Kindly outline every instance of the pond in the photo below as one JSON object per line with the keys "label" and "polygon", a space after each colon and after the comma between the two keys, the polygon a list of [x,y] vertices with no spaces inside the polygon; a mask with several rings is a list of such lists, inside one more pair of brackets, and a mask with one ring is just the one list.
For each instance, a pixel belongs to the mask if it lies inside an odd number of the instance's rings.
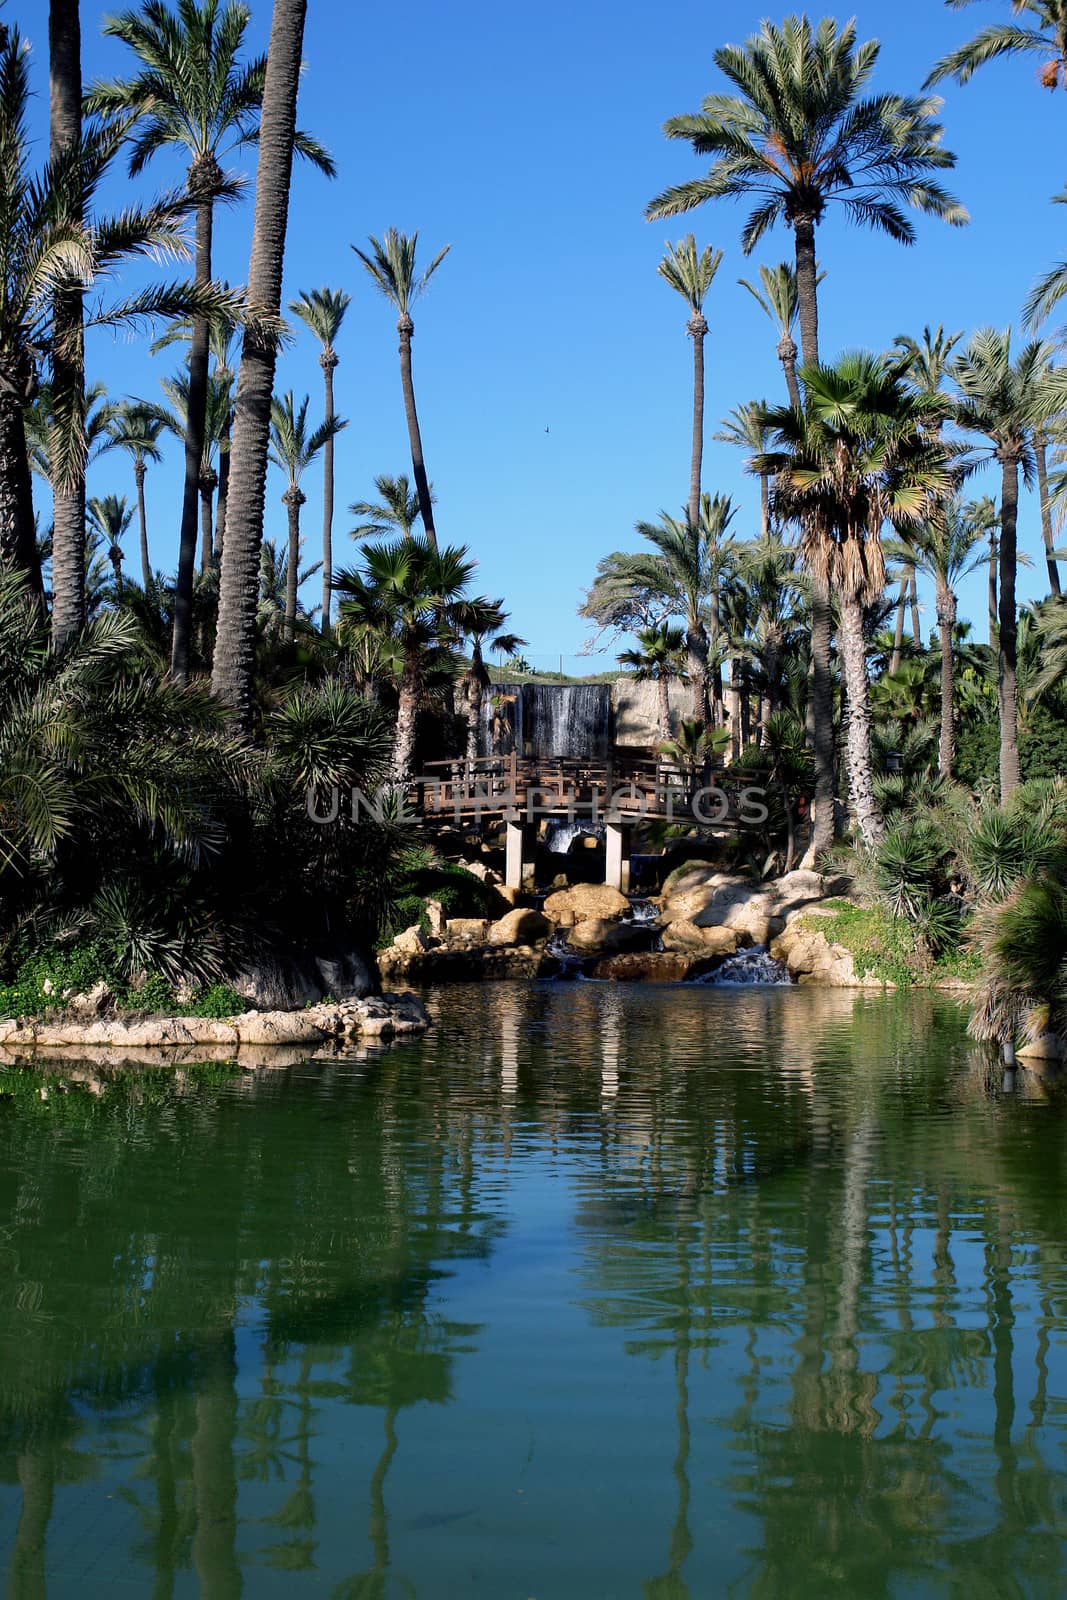
{"label": "pond", "polygon": [[11,1596],[384,1597],[603,1600],[607,1597],[1049,1595],[1067,1594],[1067,1246],[1066,1099],[1023,1073],[1013,1094],[966,1039],[960,1007],[938,996],[561,983],[454,988],[431,996],[435,1031],[372,1060],[241,1074],[154,1071],[106,1085],[0,1075],[0,1535]]}

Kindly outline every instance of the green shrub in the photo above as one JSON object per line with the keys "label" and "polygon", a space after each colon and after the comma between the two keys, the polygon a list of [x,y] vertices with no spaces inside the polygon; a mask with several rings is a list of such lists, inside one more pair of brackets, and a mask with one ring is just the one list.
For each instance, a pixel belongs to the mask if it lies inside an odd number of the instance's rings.
{"label": "green shrub", "polygon": [[247,1009],[247,1002],[231,988],[224,984],[215,984],[200,992],[189,1009],[192,1015],[207,1018],[225,1018],[240,1014]]}

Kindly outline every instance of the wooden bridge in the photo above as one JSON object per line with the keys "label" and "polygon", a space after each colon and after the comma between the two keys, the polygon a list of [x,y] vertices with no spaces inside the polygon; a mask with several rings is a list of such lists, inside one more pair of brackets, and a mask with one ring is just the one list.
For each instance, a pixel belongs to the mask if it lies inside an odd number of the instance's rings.
{"label": "wooden bridge", "polygon": [[506,883],[515,888],[532,886],[533,844],[538,822],[550,818],[605,824],[606,881],[623,890],[629,887],[630,836],[634,823],[641,821],[695,821],[724,828],[739,826],[736,806],[724,789],[708,794],[725,776],[722,767],[690,770],[635,753],[598,763],[556,758],[530,760],[516,755],[428,763],[409,789],[408,806],[427,825],[463,826],[501,818],[506,824]]}

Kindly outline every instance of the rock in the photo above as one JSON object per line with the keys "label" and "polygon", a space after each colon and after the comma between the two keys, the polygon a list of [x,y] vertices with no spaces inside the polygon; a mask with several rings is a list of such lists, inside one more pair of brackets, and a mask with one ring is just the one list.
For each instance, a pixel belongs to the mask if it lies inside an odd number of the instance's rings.
{"label": "rock", "polygon": [[88,991],[73,995],[66,1003],[67,1009],[78,1014],[99,1015],[108,1009],[113,1002],[114,996],[108,984],[101,980]]}
{"label": "rock", "polygon": [[511,906],[515,906],[522,896],[523,891],[517,887],[500,884],[497,888],[497,895],[500,901]]}
{"label": "rock", "polygon": [[420,925],[416,924],[406,929],[394,938],[391,948],[403,954],[410,955],[417,954],[429,948],[429,940]]}
{"label": "rock", "polygon": [[621,892],[605,884],[577,884],[549,896],[544,903],[544,914],[562,927],[568,928],[588,921],[611,921],[622,917],[630,911],[630,902]]}
{"label": "rock", "polygon": [[231,987],[257,1010],[270,1011],[296,1009],[319,1000],[324,992],[318,970],[312,963],[266,957],[250,965],[231,980]]}
{"label": "rock", "polygon": [[601,919],[589,919],[567,928],[566,933],[566,942],[571,949],[583,953],[606,954],[649,947],[654,935],[649,926]]}
{"label": "rock", "polygon": [[429,935],[434,938],[440,939],[444,937],[446,920],[443,906],[439,900],[431,899],[426,901],[424,908],[428,926]]}
{"label": "rock", "polygon": [[591,974],[595,979],[630,982],[679,982],[690,976],[698,964],[681,952],[644,952],[611,955],[596,962]]}
{"label": "rock", "polygon": [[1060,1035],[1049,1030],[1044,1030],[1019,1046],[1016,1053],[1022,1059],[1049,1061],[1057,1062],[1067,1059],[1067,1041]]}
{"label": "rock", "polygon": [[489,919],[469,918],[456,918],[447,920],[445,927],[445,941],[450,947],[484,943],[490,924]]}
{"label": "rock", "polygon": [[485,938],[489,945],[531,945],[548,940],[554,931],[554,924],[548,917],[533,909],[516,908],[489,927]]}
{"label": "rock", "polygon": [[784,931],[771,941],[770,955],[785,964],[790,974],[800,984],[845,988],[894,988],[891,983],[883,984],[881,980],[857,974],[853,955],[846,947],[829,941],[822,932],[798,918],[790,922]]}
{"label": "rock", "polygon": [[311,1019],[310,1014],[297,1012],[247,1012],[233,1019],[233,1024],[240,1044],[263,1045],[275,1044],[320,1043],[324,1033]]}
{"label": "rock", "polygon": [[665,949],[671,951],[689,952],[723,957],[734,954],[738,948],[739,940],[736,930],[724,927],[702,927],[690,921],[680,920],[668,925],[663,931],[662,940]]}

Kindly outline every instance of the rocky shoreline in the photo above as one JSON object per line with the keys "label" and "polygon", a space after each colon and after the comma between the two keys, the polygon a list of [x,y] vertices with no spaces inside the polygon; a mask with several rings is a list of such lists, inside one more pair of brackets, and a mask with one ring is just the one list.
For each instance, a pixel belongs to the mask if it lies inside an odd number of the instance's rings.
{"label": "rocky shoreline", "polygon": [[440,905],[430,900],[423,923],[408,928],[377,956],[384,981],[433,985],[451,982],[557,977],[566,970],[606,981],[685,982],[710,976],[727,959],[745,950],[767,951],[795,983],[848,988],[883,988],[882,980],[858,973],[852,951],[827,939],[816,924],[827,900],[848,893],[848,881],[801,870],[761,884],[694,862],[672,874],[661,894],[644,902],[645,915],[637,919],[630,899],[606,885],[576,884],[548,895],[541,906],[514,907],[498,919],[447,919]]}
{"label": "rocky shoreline", "polygon": [[280,1049],[296,1060],[323,1054],[331,1056],[421,1034],[431,1025],[422,1000],[412,993],[388,993],[304,1007],[300,1010],[253,1010],[222,1020],[192,1016],[91,1016],[50,1022],[33,1018],[0,1020],[0,1061],[22,1061],[77,1052],[79,1059],[146,1061],[159,1058],[172,1062],[236,1060],[239,1065],[258,1065]]}

